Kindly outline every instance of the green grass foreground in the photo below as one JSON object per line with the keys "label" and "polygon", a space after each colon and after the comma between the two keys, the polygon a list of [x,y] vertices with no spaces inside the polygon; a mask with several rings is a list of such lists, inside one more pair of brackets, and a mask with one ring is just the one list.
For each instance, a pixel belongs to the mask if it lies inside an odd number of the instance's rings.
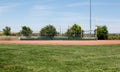
{"label": "green grass foreground", "polygon": [[0,72],[120,72],[120,45],[114,45],[96,46],[61,46],[43,45],[0,45]]}

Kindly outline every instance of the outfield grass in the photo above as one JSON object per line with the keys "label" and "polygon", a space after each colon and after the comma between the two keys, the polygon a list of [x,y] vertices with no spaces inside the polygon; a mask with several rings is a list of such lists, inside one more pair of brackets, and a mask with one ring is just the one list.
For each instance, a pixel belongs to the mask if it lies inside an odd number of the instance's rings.
{"label": "outfield grass", "polygon": [[42,45],[0,45],[0,72],[120,72],[120,45],[114,45],[96,46],[60,46]]}

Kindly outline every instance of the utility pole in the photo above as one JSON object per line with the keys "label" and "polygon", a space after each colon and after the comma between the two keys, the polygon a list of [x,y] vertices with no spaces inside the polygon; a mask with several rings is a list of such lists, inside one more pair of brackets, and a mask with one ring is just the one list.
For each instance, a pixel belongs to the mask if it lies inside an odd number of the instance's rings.
{"label": "utility pole", "polygon": [[92,17],[91,8],[92,10],[91,4],[91,0],[90,1],[90,38],[92,36],[91,33],[91,15]]}

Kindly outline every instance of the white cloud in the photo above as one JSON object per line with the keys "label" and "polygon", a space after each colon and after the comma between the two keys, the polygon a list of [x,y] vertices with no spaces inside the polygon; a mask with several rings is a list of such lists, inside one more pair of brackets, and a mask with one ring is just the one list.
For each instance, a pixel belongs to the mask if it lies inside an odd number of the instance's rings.
{"label": "white cloud", "polygon": [[69,7],[81,6],[85,5],[89,5],[89,2],[76,2],[78,3],[73,3],[66,5]]}
{"label": "white cloud", "polygon": [[33,6],[31,10],[29,15],[31,16],[40,17],[48,16],[53,14],[55,12],[51,9],[54,9],[54,7],[47,5],[36,5],[34,6]]}
{"label": "white cloud", "polygon": [[[67,5],[67,7],[71,7],[84,6],[89,6],[89,4],[90,6],[90,2],[79,2],[75,3],[72,3]],[[94,5],[112,5],[114,4],[108,3],[96,2],[92,2],[91,4]]]}
{"label": "white cloud", "polygon": [[120,23],[120,19],[116,19],[104,18],[100,18],[94,17],[93,20],[97,21],[106,22],[119,23]]}
{"label": "white cloud", "polygon": [[37,10],[45,10],[52,9],[52,7],[48,6],[39,6],[37,5],[32,7],[34,8],[32,9]]}
{"label": "white cloud", "polygon": [[11,3],[12,4],[6,3],[8,4],[5,4],[1,6],[0,7],[0,13],[3,13],[8,11],[12,9],[13,8],[17,7],[18,4],[14,3],[15,4]]}
{"label": "white cloud", "polygon": [[9,6],[0,6],[0,13],[6,12],[9,8]]}
{"label": "white cloud", "polygon": [[[54,0],[42,0],[45,1],[56,1]],[[38,1],[42,1],[40,0],[35,0]]]}

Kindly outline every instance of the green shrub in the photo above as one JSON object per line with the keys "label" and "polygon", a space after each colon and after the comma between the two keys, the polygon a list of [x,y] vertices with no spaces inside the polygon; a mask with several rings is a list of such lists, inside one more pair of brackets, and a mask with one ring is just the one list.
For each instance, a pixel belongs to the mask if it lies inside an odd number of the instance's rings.
{"label": "green shrub", "polygon": [[120,34],[109,34],[108,39],[111,40],[120,40]]}
{"label": "green shrub", "polygon": [[57,32],[55,27],[51,25],[48,25],[46,26],[40,30],[40,36],[50,37],[51,38],[57,35]]}
{"label": "green shrub", "polygon": [[[95,33],[97,33],[97,38],[98,38],[98,40],[107,40],[108,39],[108,31],[106,26],[97,26],[97,30],[95,30]],[[96,31],[98,31],[96,32]]]}

